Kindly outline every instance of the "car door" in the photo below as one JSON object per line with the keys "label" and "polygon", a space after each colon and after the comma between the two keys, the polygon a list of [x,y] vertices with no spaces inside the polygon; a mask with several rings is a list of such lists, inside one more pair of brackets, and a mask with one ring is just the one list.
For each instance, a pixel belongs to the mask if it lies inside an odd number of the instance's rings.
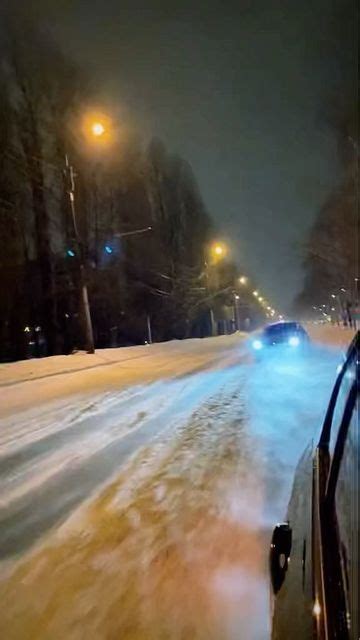
{"label": "car door", "polygon": [[312,597],[312,569],[311,560],[312,538],[312,504],[311,500],[313,476],[313,455],[314,447],[311,441],[304,451],[296,469],[292,491],[285,522],[275,527],[272,538],[270,554],[270,570],[274,595],[274,601],[272,625],[272,640],[306,640],[312,638],[313,624],[311,613]]}
{"label": "car door", "polygon": [[[347,508],[349,501],[353,504],[356,498],[354,488],[349,499],[348,489],[354,476],[346,470],[349,465],[354,470],[356,451],[353,447],[348,450],[346,434],[352,434],[352,440],[358,440],[353,432],[357,423],[357,415],[354,400],[354,386],[357,382],[358,337],[350,347],[346,361],[336,380],[327,411],[319,442],[315,450],[309,445],[301,458],[296,471],[286,522],[275,527],[270,552],[270,569],[275,599],[273,615],[272,640],[323,638],[348,638],[349,611],[355,621],[357,616],[355,604],[357,595],[355,588],[346,590],[346,583],[356,585],[358,566],[348,559],[354,557],[355,538],[349,532],[350,526]],[[335,503],[339,505],[339,527],[337,523]],[[341,527],[343,542],[339,542],[339,531]],[[283,560],[287,552],[288,560]],[[345,452],[342,457],[341,446]]]}
{"label": "car door", "polygon": [[330,420],[325,422],[317,453],[328,453],[327,471],[321,475],[320,463],[315,482],[315,495],[316,485],[320,486],[314,498],[314,517],[313,521],[315,545],[314,572],[314,592],[317,605],[315,618],[318,637],[330,639],[334,638],[357,640],[359,631],[358,622],[358,593],[359,571],[358,537],[359,531],[358,505],[359,451],[358,410],[359,408],[358,335],[349,352],[346,364],[340,375],[340,383],[336,400]]}

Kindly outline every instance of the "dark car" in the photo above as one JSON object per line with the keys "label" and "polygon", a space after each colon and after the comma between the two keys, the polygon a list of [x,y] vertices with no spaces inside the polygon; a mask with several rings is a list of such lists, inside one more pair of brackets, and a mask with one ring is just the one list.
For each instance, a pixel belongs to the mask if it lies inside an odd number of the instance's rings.
{"label": "dark car", "polygon": [[310,639],[343,640],[359,640],[359,504],[359,332],[348,350],[346,360],[337,377],[327,410],[319,440],[315,447],[310,441],[298,464],[285,522],[277,525],[273,532],[270,551],[270,569],[273,599],[272,640],[306,640]]}
{"label": "dark car", "polygon": [[281,347],[293,352],[295,352],[304,347],[309,341],[309,336],[303,327],[298,322],[289,322],[283,321],[266,326],[260,335],[253,339],[252,343],[252,347],[257,356],[261,356],[265,353],[268,355],[273,347]]}

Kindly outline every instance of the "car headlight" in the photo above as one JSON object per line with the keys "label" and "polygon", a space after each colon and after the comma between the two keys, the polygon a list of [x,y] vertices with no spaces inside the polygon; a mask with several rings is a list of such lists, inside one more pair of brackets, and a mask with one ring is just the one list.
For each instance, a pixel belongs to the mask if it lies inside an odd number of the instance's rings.
{"label": "car headlight", "polygon": [[263,346],[262,341],[257,339],[253,341],[252,345],[255,350],[260,350]]}
{"label": "car headlight", "polygon": [[289,345],[293,346],[294,347],[298,346],[300,344],[300,340],[299,337],[295,336],[291,336],[289,340]]}

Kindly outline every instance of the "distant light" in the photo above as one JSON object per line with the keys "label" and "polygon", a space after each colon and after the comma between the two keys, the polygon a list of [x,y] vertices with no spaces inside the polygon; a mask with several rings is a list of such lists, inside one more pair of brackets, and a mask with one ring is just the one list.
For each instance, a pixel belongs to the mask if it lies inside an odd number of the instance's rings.
{"label": "distant light", "polygon": [[261,341],[257,339],[253,341],[252,345],[255,350],[260,350],[262,347],[263,346]]}
{"label": "distant light", "polygon": [[317,307],[315,306],[312,307],[314,308],[312,309],[317,310]]}
{"label": "distant light", "polygon": [[111,254],[113,253],[113,250],[111,246],[107,245],[105,245],[104,249],[106,253],[110,255]]}
{"label": "distant light", "polygon": [[93,122],[91,129],[94,136],[98,137],[102,136],[105,132],[105,128],[103,124],[100,122],[95,122],[94,124]]}
{"label": "distant light", "polygon": [[271,311],[271,306],[267,306],[267,310],[270,311]]}
{"label": "distant light", "polygon": [[331,294],[331,297],[334,299],[336,299],[336,295],[335,294]]}
{"label": "distant light", "polygon": [[288,342],[289,342],[289,345],[295,347],[299,345],[300,343],[299,337],[295,336],[291,336]]}
{"label": "distant light", "polygon": [[326,306],[328,305],[324,304],[323,303],[322,308],[326,308]]}
{"label": "distant light", "polygon": [[259,296],[259,293],[256,289],[254,292],[253,290],[253,294],[256,298],[257,297]]}
{"label": "distant light", "polygon": [[36,326],[35,328],[35,332],[37,332],[37,333],[41,331],[41,327],[40,326]]}
{"label": "distant light", "polygon": [[284,316],[283,318],[283,315],[279,314],[281,315],[278,316],[279,320],[283,320]]}
{"label": "distant light", "polygon": [[245,285],[247,284],[248,278],[245,276],[241,276],[239,279],[240,284]]}
{"label": "distant light", "polygon": [[345,288],[342,288],[339,290],[343,292],[346,293],[346,289]]}
{"label": "distant light", "polygon": [[67,255],[70,257],[75,257],[75,253],[72,249],[68,249],[67,251]]}
{"label": "distant light", "polygon": [[27,333],[30,332],[30,327],[29,326],[25,326],[24,331],[25,332]]}
{"label": "distant light", "polygon": [[331,311],[335,311],[335,307],[331,307]]}
{"label": "distant light", "polygon": [[314,616],[319,617],[321,613],[321,607],[319,601],[316,599],[313,606],[313,614]]}
{"label": "distant light", "polygon": [[263,302],[263,297],[259,296],[261,297],[258,298],[260,302]]}
{"label": "distant light", "polygon": [[238,300],[240,299],[240,296],[237,294],[235,294],[235,299]]}

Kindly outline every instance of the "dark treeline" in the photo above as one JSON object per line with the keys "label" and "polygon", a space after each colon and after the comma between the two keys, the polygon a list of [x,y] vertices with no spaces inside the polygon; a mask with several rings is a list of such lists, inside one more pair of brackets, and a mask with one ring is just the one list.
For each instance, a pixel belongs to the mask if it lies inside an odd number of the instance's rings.
{"label": "dark treeline", "polygon": [[[209,307],[228,303],[232,294],[230,290],[235,277],[235,268],[229,262],[217,270],[216,281],[206,271],[207,250],[214,233],[213,225],[204,205],[191,167],[182,158],[172,155],[158,139],[146,146],[126,126],[111,125],[110,140],[98,149],[86,139],[82,120],[90,105],[96,104],[97,97],[88,80],[59,50],[46,32],[12,25],[1,37],[0,115],[0,360],[21,359],[29,355],[50,355],[84,347],[84,333],[81,317],[79,270],[80,253],[69,202],[69,175],[64,171],[66,153],[76,170],[76,217],[85,263],[95,342],[98,347],[145,342],[151,329],[153,341],[208,335],[211,330]],[[123,234],[152,226],[151,231],[130,235]]]}
{"label": "dark treeline", "polygon": [[358,185],[359,140],[358,131],[359,114],[357,104],[353,101],[351,108],[337,105],[331,113],[330,123],[337,135],[339,159],[342,167],[342,179],[329,195],[319,211],[305,246],[305,278],[303,290],[296,300],[297,310],[307,314],[312,310],[312,315],[318,315],[319,306],[326,303],[325,311],[332,311],[330,300],[335,307],[331,317],[336,317],[348,307],[354,307],[358,304],[359,248]]}

